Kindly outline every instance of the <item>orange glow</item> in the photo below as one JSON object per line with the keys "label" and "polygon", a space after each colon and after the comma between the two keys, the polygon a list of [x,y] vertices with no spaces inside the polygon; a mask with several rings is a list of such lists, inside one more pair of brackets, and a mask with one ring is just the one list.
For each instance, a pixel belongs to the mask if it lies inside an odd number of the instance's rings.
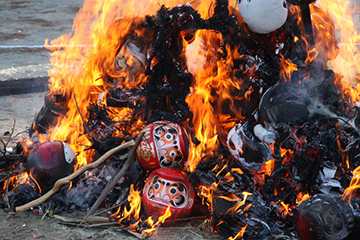
{"label": "orange glow", "polygon": [[[60,119],[54,129],[49,130],[51,140],[65,141],[76,153],[79,167],[92,161],[93,152],[85,150],[92,144],[85,131],[81,116],[86,117],[90,102],[97,101],[101,93],[106,93],[107,76],[116,77],[126,76],[125,70],[116,71],[114,64],[118,49],[124,42],[127,36],[134,30],[134,34],[146,36],[137,26],[143,21],[145,15],[152,15],[158,10],[160,5],[164,4],[168,7],[173,7],[177,4],[186,3],[186,1],[175,2],[170,0],[158,1],[147,1],[143,2],[135,1],[115,0],[95,2],[91,0],[86,0],[75,18],[73,24],[73,33],[61,36],[50,43],[47,39],[44,46],[50,51],[52,68],[48,71],[50,78],[50,92],[61,93],[65,94],[70,93],[71,97],[67,103],[68,111],[65,116]],[[120,110],[108,107],[109,117],[115,121],[120,119],[126,121],[133,109],[124,109]],[[144,74],[140,73],[136,78],[130,77],[119,83],[128,86],[141,86],[146,79]],[[135,135],[144,126],[141,120],[134,123],[132,131]],[[129,57],[126,63],[131,64],[135,60]],[[116,137],[122,133],[118,131],[112,135]],[[201,5],[209,4],[209,1],[203,1]],[[82,47],[71,47],[73,46],[84,46]]]}
{"label": "orange glow", "polygon": [[242,228],[236,235],[237,236],[231,237],[229,237],[228,240],[234,240],[242,238],[244,234],[246,227],[247,229],[248,223],[243,227]]}
{"label": "orange glow", "polygon": [[133,183],[130,188],[130,192],[128,198],[130,208],[129,210],[125,208],[124,207],[124,211],[121,213],[121,217],[118,220],[118,222],[120,222],[124,219],[128,219],[132,216],[136,218],[134,219],[138,219],[140,218],[139,216],[141,208],[141,198],[140,193],[141,191],[134,190],[134,188]]}
{"label": "orange glow", "polygon": [[73,184],[73,181],[70,181],[68,189],[71,189]]}
{"label": "orange glow", "polygon": [[243,174],[243,171],[239,168],[233,168],[231,169],[234,173],[235,172],[239,174]]}
{"label": "orange glow", "polygon": [[31,171],[30,172],[29,176],[36,185],[39,193],[43,192],[42,191],[41,187],[40,186],[36,180],[34,179],[33,174],[34,168],[33,168],[29,170]]}
{"label": "orange glow", "polygon": [[350,204],[352,196],[356,193],[357,189],[360,188],[360,166],[353,171],[353,176],[350,183],[349,187],[346,188],[343,194],[342,198],[343,200],[347,200]]}
{"label": "orange glow", "polygon": [[[121,207],[119,207],[118,211],[111,215],[110,218],[117,218],[117,221],[120,225],[122,220],[126,219],[130,219],[132,218],[136,220],[136,222],[132,225],[128,226],[128,229],[131,230],[136,231],[136,229],[137,225],[141,222],[146,222],[149,224],[150,228],[146,229],[141,232],[144,236],[148,236],[152,234],[158,227],[160,225],[165,222],[165,220],[172,216],[171,215],[170,204],[169,205],[166,209],[165,213],[161,216],[159,217],[157,222],[155,223],[151,216],[147,219],[143,221],[140,218],[141,203],[142,199],[140,193],[142,191],[134,190],[134,189],[133,183],[130,187],[130,192],[128,197],[129,205],[129,209],[125,208],[124,207],[123,212],[120,213],[120,211]],[[121,214],[118,216],[116,215]]]}
{"label": "orange glow", "polygon": [[217,187],[220,183],[221,182],[217,183],[214,182],[210,187],[205,187],[207,186],[200,185],[198,191],[198,195],[202,197],[202,204],[204,204],[206,198],[208,205],[209,209],[213,208],[212,207],[212,196],[214,192],[216,192]]}
{"label": "orange glow", "polygon": [[252,206],[252,204],[247,205],[245,208],[245,210],[244,208],[243,210],[239,208],[244,205],[248,196],[253,194],[248,192],[244,192],[242,193],[243,197],[243,200],[237,203],[233,208],[234,211],[238,213],[241,211],[244,211]]}
{"label": "orange glow", "polygon": [[[41,193],[41,189],[39,185],[32,175],[33,169],[30,170],[30,176],[25,170],[22,174],[18,175],[14,175],[8,180],[9,179],[4,180],[4,185],[3,190],[5,190],[7,185],[9,186],[9,189],[13,189],[17,187],[18,185],[22,184],[26,184],[32,186],[35,190],[37,192]],[[35,184],[37,186],[34,186],[34,182]]]}
{"label": "orange glow", "polygon": [[283,214],[292,216],[292,213],[290,213],[289,208],[289,204],[285,204],[282,200],[280,203],[282,211]]}
{"label": "orange glow", "polygon": [[297,196],[296,200],[296,204],[299,204],[303,201],[311,197],[310,196],[308,193],[304,193],[300,192],[299,193]]}
{"label": "orange glow", "polygon": [[165,220],[172,216],[171,214],[170,205],[171,207],[170,203],[168,207],[167,207],[165,212],[164,215],[160,216],[155,224],[153,224],[153,221],[151,217],[148,219],[151,219],[147,222],[150,224],[151,228],[149,229],[143,230],[144,235],[147,236],[151,235],[157,228],[157,226],[165,222]]}
{"label": "orange glow", "polygon": [[[120,47],[125,43],[126,37],[132,34],[151,39],[151,35],[145,32],[138,27],[145,15],[153,15],[162,4],[170,8],[178,4],[184,4],[188,1],[175,1],[170,0],[141,2],[137,1],[113,0],[95,3],[90,0],[86,0],[74,20],[73,33],[64,35],[50,42],[46,40],[45,47],[51,51],[51,60],[52,68],[48,71],[50,78],[50,92],[62,93],[71,95],[67,103],[68,112],[61,118],[53,129],[49,130],[51,140],[65,141],[76,153],[79,167],[92,161],[94,151],[86,150],[92,143],[84,128],[84,124],[81,116],[87,117],[90,103],[99,100],[99,96],[107,92],[108,76],[119,80],[121,76],[127,76],[120,82],[116,83],[127,87],[142,86],[148,78],[141,72],[135,77],[130,75],[125,69],[117,70],[114,65]],[[241,87],[238,80],[234,80],[229,74],[233,58],[242,57],[235,51],[229,55],[226,61],[221,60],[218,54],[222,40],[220,33],[212,31],[201,30],[196,32],[194,43],[188,43],[184,40],[184,53],[188,47],[194,49],[186,61],[191,63],[188,71],[195,71],[195,82],[186,101],[194,115],[194,131],[201,144],[192,146],[188,166],[191,171],[205,154],[213,154],[219,145],[218,132],[228,129],[234,126],[236,122],[243,118],[234,106],[229,107],[238,115],[236,121],[232,121],[230,115],[215,115],[211,104],[215,102],[230,101],[229,87],[237,88]],[[212,1],[207,0],[192,3],[193,7],[199,12],[202,18],[207,19],[213,14],[213,6]],[[126,122],[133,110],[129,108],[118,109],[107,106],[109,117],[115,121],[120,119]],[[140,118],[132,127],[131,131],[134,135],[145,126]],[[131,56],[126,59],[126,64],[132,64],[136,60]],[[121,136],[121,130],[114,132],[113,137]],[[211,90],[216,89],[216,97],[211,95]]]}
{"label": "orange glow", "polygon": [[271,159],[269,160],[264,164],[265,166],[265,174],[269,176],[270,176],[273,171],[274,171],[275,163],[275,159]]}
{"label": "orange glow", "polygon": [[293,72],[298,70],[297,65],[292,63],[288,60],[282,56],[281,55],[282,59],[280,63],[281,69],[280,76],[288,82],[290,81],[291,77],[291,75]]}
{"label": "orange glow", "polygon": [[335,24],[335,30],[339,44],[339,53],[336,59],[329,62],[329,67],[334,70],[334,72],[340,73],[342,79],[338,78],[337,81],[337,87],[341,90],[344,97],[349,101],[356,102],[360,100],[359,87],[359,66],[360,56],[359,51],[360,37],[357,31],[351,16],[359,9],[348,0],[343,1],[337,0],[318,0],[319,5],[325,10],[329,12]]}
{"label": "orange glow", "polygon": [[[195,81],[186,100],[194,117],[193,116],[194,131],[200,143],[198,146],[192,145],[188,165],[191,172],[197,164],[206,154],[210,155],[216,153],[219,144],[218,133],[227,131],[243,118],[236,107],[230,93],[230,89],[241,89],[241,83],[230,75],[230,70],[233,64],[233,59],[242,57],[235,51],[231,52],[229,48],[226,49],[230,53],[225,61],[221,60],[219,56],[220,48],[222,41],[221,36],[217,32],[206,30],[198,30],[195,35],[195,40],[190,44],[185,44],[187,47],[185,51],[188,51],[187,60],[191,67],[189,67],[191,73],[194,74]],[[237,113],[236,120],[225,114],[221,115],[221,109],[214,109],[213,104],[216,102],[219,107],[225,100],[233,112]]]}

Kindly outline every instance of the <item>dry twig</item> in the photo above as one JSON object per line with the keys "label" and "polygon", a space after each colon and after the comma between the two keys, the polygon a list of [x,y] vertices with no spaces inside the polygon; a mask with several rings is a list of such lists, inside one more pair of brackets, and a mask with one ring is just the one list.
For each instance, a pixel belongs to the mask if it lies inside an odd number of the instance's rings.
{"label": "dry twig", "polygon": [[4,150],[1,150],[1,151],[6,159],[6,154],[7,150],[6,149],[8,145],[15,130],[16,121],[14,118],[14,121],[12,129],[8,139],[6,143],[1,139],[0,140],[1,142],[4,146]]}
{"label": "dry twig", "polygon": [[144,132],[143,132],[138,135],[138,136],[133,147],[132,148],[129,154],[128,158],[122,167],[116,174],[107,184],[101,194],[88,213],[85,217],[84,220],[95,212],[104,200],[108,194],[113,188],[116,184],[126,173],[128,169],[134,161],[134,156],[133,156],[137,147],[141,140],[144,134]]}

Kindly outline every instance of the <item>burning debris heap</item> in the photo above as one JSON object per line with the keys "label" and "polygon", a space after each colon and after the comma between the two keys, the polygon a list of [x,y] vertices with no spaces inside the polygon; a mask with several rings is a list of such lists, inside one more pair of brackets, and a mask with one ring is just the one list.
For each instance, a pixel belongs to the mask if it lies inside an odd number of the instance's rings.
{"label": "burning debris heap", "polygon": [[[286,237],[305,239],[349,239],[359,233],[359,196],[357,192],[359,157],[359,107],[344,96],[340,82],[342,76],[328,68],[328,61],[336,58],[338,49],[333,22],[327,12],[307,1],[272,1],[280,6],[285,18],[275,19],[274,25],[260,26],[250,11],[259,12],[257,1],[239,1],[240,14],[230,7],[227,0],[217,0],[211,17],[205,19],[189,4],[168,8],[162,6],[154,16],[138,17],[124,17],[110,24],[103,40],[85,64],[84,75],[89,67],[100,73],[101,84],[87,86],[64,84],[64,88],[53,87],[45,98],[45,104],[35,119],[30,134],[31,143],[19,143],[12,153],[5,153],[1,156],[3,208],[21,210],[34,200],[38,204],[31,207],[52,209],[55,213],[78,210],[89,211],[88,216],[100,206],[111,209],[108,218],[141,234],[148,235],[161,223],[169,225],[188,216],[206,216],[215,232],[226,238],[267,239]],[[57,138],[57,133],[67,120],[74,125],[73,114],[81,118],[79,126],[71,126],[65,139]],[[119,152],[109,152],[117,146],[131,141],[138,135],[137,141]],[[86,97],[77,95],[80,88],[87,89]],[[79,162],[81,156],[86,156],[86,164]],[[189,49],[193,49],[200,56],[194,57]],[[55,180],[66,178],[60,185]],[[72,148],[84,144],[87,148]],[[76,144],[69,138],[76,136]],[[36,199],[47,198],[39,203]]]}

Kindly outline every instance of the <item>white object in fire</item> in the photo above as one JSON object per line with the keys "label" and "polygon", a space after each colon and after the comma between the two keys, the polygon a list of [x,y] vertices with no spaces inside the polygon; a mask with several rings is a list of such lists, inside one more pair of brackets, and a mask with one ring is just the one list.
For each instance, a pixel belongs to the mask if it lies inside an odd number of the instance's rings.
{"label": "white object in fire", "polygon": [[284,0],[238,0],[238,5],[239,11],[245,22],[252,31],[256,33],[263,34],[267,34],[276,30],[283,26],[286,21],[288,13],[288,3]]}
{"label": "white object in fire", "polygon": [[248,121],[243,124],[239,123],[232,128],[229,132],[227,138],[227,146],[230,153],[246,167],[256,171],[258,171],[263,164],[268,160],[273,158],[272,151],[270,147],[264,142],[260,142],[253,137],[255,136],[249,136],[246,134],[253,135],[246,130],[248,127]]}

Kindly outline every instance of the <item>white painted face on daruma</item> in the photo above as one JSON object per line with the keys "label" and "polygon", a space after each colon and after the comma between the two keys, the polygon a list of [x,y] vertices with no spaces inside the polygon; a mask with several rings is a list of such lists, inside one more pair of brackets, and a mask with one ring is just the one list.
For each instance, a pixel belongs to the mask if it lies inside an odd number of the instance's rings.
{"label": "white painted face on daruma", "polygon": [[288,3],[284,0],[238,0],[238,5],[239,11],[245,22],[247,24],[251,31],[261,34],[267,34],[276,30],[282,27],[285,22],[287,18],[288,12]]}
{"label": "white painted face on daruma", "polygon": [[160,126],[154,129],[154,136],[156,147],[158,153],[160,166],[165,167],[175,166],[181,162],[182,162],[184,155],[182,151],[180,145],[179,134],[178,129],[169,125]]}
{"label": "white painted face on daruma", "polygon": [[186,206],[188,198],[188,192],[184,184],[180,182],[176,182],[164,179],[156,175],[152,180],[147,191],[147,195],[150,200],[166,205],[170,203],[172,207],[180,208],[184,208]]}

